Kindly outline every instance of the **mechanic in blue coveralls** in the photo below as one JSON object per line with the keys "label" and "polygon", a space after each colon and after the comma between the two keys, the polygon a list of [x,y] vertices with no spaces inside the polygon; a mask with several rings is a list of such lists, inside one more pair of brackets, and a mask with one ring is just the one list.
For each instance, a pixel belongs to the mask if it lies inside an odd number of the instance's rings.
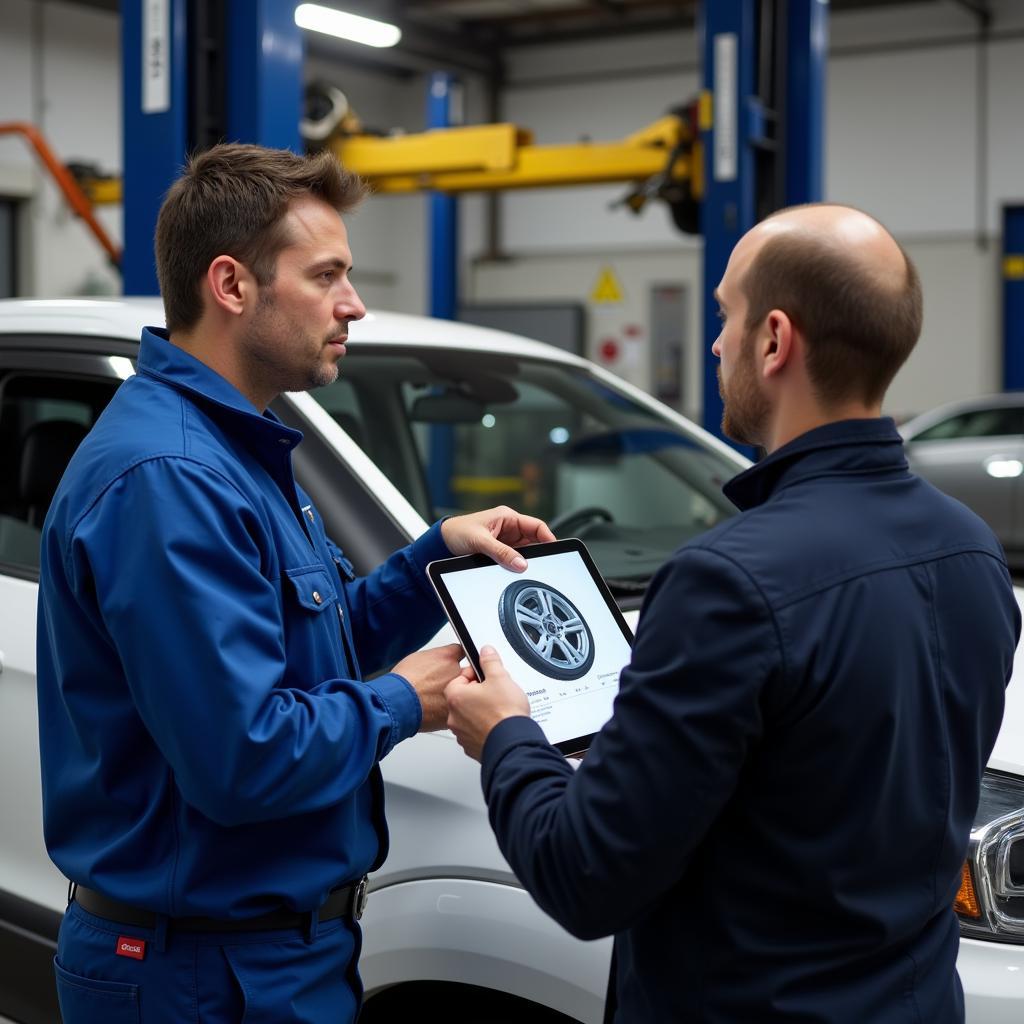
{"label": "mechanic in blue coveralls", "polygon": [[716,342],[726,435],[770,453],[725,486],[740,513],[678,550],[650,583],[614,711],[575,774],[529,718],[529,704],[492,651],[481,651],[482,685],[463,674],[449,686],[450,722],[466,751],[483,762],[483,787],[501,849],[541,907],[581,938],[615,934],[617,1003],[607,1015],[622,1024],[814,1022],[818,1024],[953,1024],[965,1018],[957,970],[958,924],[953,910],[984,768],[999,729],[1021,621],[1002,550],[989,528],[975,514],[909,473],[898,431],[880,412],[885,389],[916,343],[923,318],[920,279],[907,256],[877,220],[845,206],[814,205],[781,212],[758,225],[737,243],[716,293],[724,326]]}
{"label": "mechanic in blue coveralls", "polygon": [[143,331],[136,375],[122,386],[68,466],[43,530],[38,666],[45,837],[52,860],[77,887],[61,927],[55,969],[64,1024],[220,1022],[348,1022],[358,1013],[361,879],[384,860],[387,844],[379,762],[401,739],[445,725],[444,686],[458,670],[458,645],[413,653],[437,632],[443,616],[423,571],[429,560],[483,551],[515,571],[526,565],[510,546],[553,538],[544,523],[504,508],[445,520],[362,579],[343,554],[326,536],[317,509],[294,481],[291,458],[302,437],[266,410],[278,393],[328,385],[337,378],[350,324],[366,312],[348,277],[352,262],[342,215],[363,196],[363,185],[327,154],[312,158],[252,146],[224,145],[195,157],[166,196],[158,221],[155,251],[168,328]]}

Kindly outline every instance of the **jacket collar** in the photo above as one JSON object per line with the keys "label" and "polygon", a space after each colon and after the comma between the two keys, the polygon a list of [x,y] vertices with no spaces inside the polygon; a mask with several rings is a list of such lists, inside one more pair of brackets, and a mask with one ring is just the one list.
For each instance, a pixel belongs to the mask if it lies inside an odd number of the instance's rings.
{"label": "jacket collar", "polygon": [[904,471],[908,469],[902,446],[902,439],[891,418],[841,420],[813,429],[797,437],[727,483],[722,492],[742,511],[762,504],[778,491],[791,484],[809,477],[850,473]]}
{"label": "jacket collar", "polygon": [[269,409],[261,414],[251,401],[221,375],[183,349],[171,342],[165,329],[154,327],[143,328],[138,361],[138,373],[156,378],[228,415],[219,417],[227,422],[245,426],[247,434],[254,440],[280,443],[287,441],[292,448],[302,440],[302,433],[285,426]]}

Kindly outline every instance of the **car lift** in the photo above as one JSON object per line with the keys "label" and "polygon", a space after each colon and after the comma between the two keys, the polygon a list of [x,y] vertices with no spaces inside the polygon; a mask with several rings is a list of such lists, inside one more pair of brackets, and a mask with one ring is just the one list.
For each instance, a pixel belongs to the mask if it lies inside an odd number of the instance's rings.
{"label": "car lift", "polygon": [[[719,329],[712,294],[736,242],[759,218],[784,205],[819,200],[822,195],[823,100],[827,18],[827,0],[706,0],[700,5],[699,36],[703,41],[704,90],[692,114],[680,109],[620,142],[535,147],[527,134],[510,124],[449,128],[452,75],[440,72],[431,78],[427,133],[394,138],[342,137],[334,146],[347,165],[369,177],[381,192],[431,191],[431,313],[453,318],[456,306],[457,195],[462,191],[605,181],[635,181],[627,204],[636,209],[652,194],[669,200],[676,223],[699,228],[704,238],[704,339],[707,352]],[[226,138],[303,151],[299,128],[302,99],[303,40],[289,4],[274,0],[122,0],[124,178],[124,293],[152,294],[158,291],[151,246],[157,210],[186,153]],[[704,359],[703,423],[720,435],[721,404],[714,359]]]}

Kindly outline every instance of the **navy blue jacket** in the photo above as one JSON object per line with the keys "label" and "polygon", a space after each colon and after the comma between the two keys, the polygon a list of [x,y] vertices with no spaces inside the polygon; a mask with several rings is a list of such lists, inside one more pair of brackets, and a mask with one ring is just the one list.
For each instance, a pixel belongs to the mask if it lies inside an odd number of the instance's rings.
{"label": "navy blue jacket", "polygon": [[613,715],[575,774],[528,718],[507,719],[493,730],[484,749],[483,784],[495,833],[515,872],[543,909],[580,938],[617,935],[619,1022],[845,1022],[941,1024],[963,1020],[962,992],[955,970],[959,929],[952,909],[984,768],[999,728],[1021,620],[1001,548],[977,516],[908,472],[899,436],[889,419],[837,422],[806,433],[727,484],[726,494],[744,511],[678,551],[653,579],[641,612],[635,645]]}
{"label": "navy blue jacket", "polygon": [[364,579],[355,579],[350,565],[326,537],[318,513],[293,479],[290,454],[303,435],[258,410],[223,378],[154,331],[143,332],[137,375],[124,382],[72,459],[44,524],[39,598],[38,679],[45,838],[51,858],[68,878],[128,903],[173,916],[247,917],[283,906],[306,911],[319,905],[331,887],[359,876],[383,859],[387,847],[378,759],[420,727],[421,707],[411,684],[393,673],[360,682],[430,639],[443,617],[424,573],[426,562],[449,554],[437,526]]}

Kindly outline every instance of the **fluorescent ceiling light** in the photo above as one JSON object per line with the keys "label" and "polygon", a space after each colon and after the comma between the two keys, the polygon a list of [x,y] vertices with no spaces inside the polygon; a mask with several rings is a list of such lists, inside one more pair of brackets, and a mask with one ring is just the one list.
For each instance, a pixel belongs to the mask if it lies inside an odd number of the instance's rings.
{"label": "fluorescent ceiling light", "polygon": [[299,27],[371,46],[382,48],[396,45],[401,37],[401,30],[394,25],[315,4],[304,3],[297,6],[294,17],[295,22]]}

